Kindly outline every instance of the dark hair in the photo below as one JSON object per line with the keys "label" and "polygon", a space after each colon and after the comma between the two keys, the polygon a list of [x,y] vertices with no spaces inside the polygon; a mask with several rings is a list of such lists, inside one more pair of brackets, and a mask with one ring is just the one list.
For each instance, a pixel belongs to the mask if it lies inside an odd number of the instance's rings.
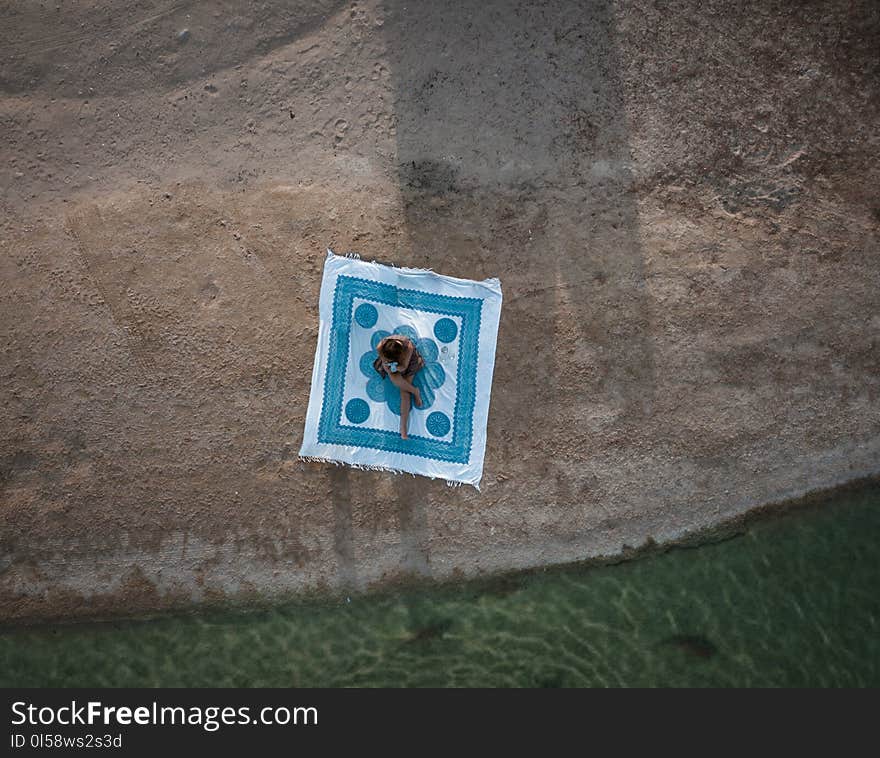
{"label": "dark hair", "polygon": [[379,351],[381,355],[389,361],[398,361],[405,355],[405,347],[403,342],[400,338],[394,337],[390,337],[385,339]]}

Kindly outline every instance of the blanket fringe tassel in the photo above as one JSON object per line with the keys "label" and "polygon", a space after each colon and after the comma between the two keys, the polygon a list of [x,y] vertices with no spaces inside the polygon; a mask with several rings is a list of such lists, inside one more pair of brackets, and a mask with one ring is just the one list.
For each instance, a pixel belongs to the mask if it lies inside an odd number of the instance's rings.
{"label": "blanket fringe tassel", "polygon": [[[408,474],[414,478],[418,475],[403,470],[395,469],[390,467],[374,465],[347,463],[327,458],[312,456],[305,456],[299,455],[298,459],[305,462],[327,463],[339,466],[347,466],[362,470],[371,470],[389,472],[397,475],[404,474]],[[463,482],[445,479],[446,485],[455,488],[462,486]],[[417,476],[426,476],[432,480],[444,478],[424,475]],[[479,486],[474,485],[479,492],[480,490]]]}
{"label": "blanket fringe tassel", "polygon": [[[391,263],[382,264],[375,260],[365,261],[363,262],[378,265],[383,265],[391,268],[409,272],[436,273],[432,268],[417,268],[396,266],[395,264]],[[363,260],[359,254],[355,252],[348,252],[340,255],[343,257],[360,260]],[[333,255],[338,255],[329,248],[328,247],[327,252]]]}

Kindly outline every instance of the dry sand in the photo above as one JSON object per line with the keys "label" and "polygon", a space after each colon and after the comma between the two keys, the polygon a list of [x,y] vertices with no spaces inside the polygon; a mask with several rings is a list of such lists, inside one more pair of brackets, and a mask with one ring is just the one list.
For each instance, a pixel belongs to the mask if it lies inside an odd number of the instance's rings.
{"label": "dry sand", "polygon": [[[0,620],[13,621],[132,614],[203,603],[273,599],[298,592],[355,592],[415,578],[439,580],[606,555],[710,527],[756,506],[880,471],[880,286],[878,168],[880,8],[876,2],[430,2],[157,2],[4,2],[0,30],[0,115],[3,127],[0,334],[3,399],[0,450]],[[482,493],[429,480],[298,461],[317,327],[317,294],[326,247],[466,278],[501,277],[504,293]]]}

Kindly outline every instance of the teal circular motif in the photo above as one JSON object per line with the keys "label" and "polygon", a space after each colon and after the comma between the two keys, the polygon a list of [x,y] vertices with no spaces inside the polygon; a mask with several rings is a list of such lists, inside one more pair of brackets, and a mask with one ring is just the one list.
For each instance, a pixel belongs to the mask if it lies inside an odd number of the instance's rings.
{"label": "teal circular motif", "polygon": [[361,373],[369,377],[373,375],[378,375],[373,365],[374,362],[377,357],[377,353],[373,351],[369,351],[364,353],[359,360],[359,368]]}
{"label": "teal circular motif", "polygon": [[427,383],[425,376],[425,369],[417,373],[412,381],[413,385],[420,390],[422,401],[422,406],[416,407],[413,403],[413,410],[422,411],[426,411],[433,406],[437,397],[434,389],[431,385]]}
{"label": "teal circular motif", "polygon": [[394,330],[394,334],[398,334],[407,336],[415,343],[419,339],[419,335],[414,328],[408,325],[398,325]]}
{"label": "teal circular motif", "polygon": [[375,325],[378,319],[378,312],[375,306],[368,303],[362,303],[355,311],[355,320],[361,327],[369,329]]}
{"label": "teal circular motif", "polygon": [[454,320],[447,318],[441,318],[434,324],[434,334],[438,340],[444,343],[450,343],[455,340],[458,332],[458,326]]}
{"label": "teal circular motif", "polygon": [[385,381],[378,373],[374,371],[374,376],[369,379],[366,386],[366,392],[369,398],[375,402],[380,403],[386,401],[386,392],[385,385],[392,383],[389,381]]}
{"label": "teal circular motif", "polygon": [[421,375],[425,384],[433,388],[439,388],[445,383],[446,373],[442,365],[437,362],[432,362],[426,364],[417,376]]}
{"label": "teal circular motif", "polygon": [[436,342],[429,338],[419,338],[415,343],[418,351],[426,362],[433,362],[438,360],[439,352]]}
{"label": "teal circular motif", "polygon": [[451,427],[451,423],[448,417],[442,412],[436,411],[429,414],[426,422],[426,426],[429,433],[436,437],[445,437],[449,432]]}
{"label": "teal circular motif", "polygon": [[363,399],[355,398],[347,402],[345,409],[346,418],[352,423],[357,424],[363,423],[369,416],[370,412],[369,405]]}

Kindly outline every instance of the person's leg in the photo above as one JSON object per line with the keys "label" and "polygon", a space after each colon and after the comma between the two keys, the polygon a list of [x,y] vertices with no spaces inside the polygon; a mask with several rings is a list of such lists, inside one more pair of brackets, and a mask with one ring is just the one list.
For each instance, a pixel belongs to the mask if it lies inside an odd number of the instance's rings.
{"label": "person's leg", "polygon": [[415,374],[413,374],[406,378],[399,374],[392,374],[392,381],[399,389],[402,393],[405,391],[412,394],[414,398],[416,406],[421,407],[422,402],[421,397],[420,390],[411,383],[408,379],[414,378]]}
{"label": "person's leg", "polygon": [[396,374],[397,379],[395,383],[401,390],[405,390],[413,394],[417,393],[417,388],[409,381],[414,375],[407,377],[402,376],[404,375]]}
{"label": "person's leg", "polygon": [[401,413],[400,434],[403,439],[408,439],[408,433],[407,435],[409,413],[412,395],[408,392],[401,388],[400,393],[401,393],[400,406]]}

